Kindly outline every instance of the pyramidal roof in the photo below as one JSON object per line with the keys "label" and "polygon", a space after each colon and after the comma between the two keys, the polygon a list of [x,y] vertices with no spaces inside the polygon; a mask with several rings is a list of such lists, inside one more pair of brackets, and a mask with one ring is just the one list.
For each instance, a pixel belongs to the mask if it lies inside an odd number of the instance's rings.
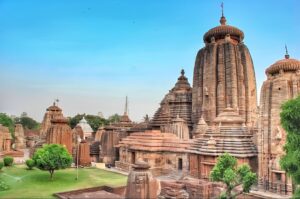
{"label": "pyramidal roof", "polygon": [[83,117],[78,124],[80,126],[81,126],[82,129],[84,133],[90,133],[95,132],[93,130],[86,120],[85,117]]}

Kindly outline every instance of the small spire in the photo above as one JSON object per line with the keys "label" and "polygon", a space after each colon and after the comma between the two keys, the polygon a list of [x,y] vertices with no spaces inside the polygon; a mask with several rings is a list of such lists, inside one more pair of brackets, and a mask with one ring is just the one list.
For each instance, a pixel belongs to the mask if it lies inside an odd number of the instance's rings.
{"label": "small spire", "polygon": [[125,106],[124,115],[128,115],[128,97],[126,96]]}
{"label": "small spire", "polygon": [[221,5],[222,17],[221,15],[220,24],[222,25],[226,25],[226,18],[224,16],[224,5],[222,1]]}
{"label": "small spire", "polygon": [[288,52],[287,45],[285,45],[286,54],[285,55],[285,59],[289,59],[289,56]]}
{"label": "small spire", "polygon": [[181,71],[181,75],[184,76],[185,72],[183,68]]}

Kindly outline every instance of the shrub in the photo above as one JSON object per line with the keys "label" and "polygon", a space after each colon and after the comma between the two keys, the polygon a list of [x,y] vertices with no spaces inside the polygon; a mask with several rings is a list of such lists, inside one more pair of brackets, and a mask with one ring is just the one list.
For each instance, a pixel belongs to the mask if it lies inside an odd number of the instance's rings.
{"label": "shrub", "polygon": [[0,162],[0,169],[1,171],[4,165],[4,163],[2,162]]}
{"label": "shrub", "polygon": [[3,158],[4,164],[4,166],[12,166],[13,165],[13,161],[14,161],[13,157],[9,156],[7,156]]}
{"label": "shrub", "polygon": [[9,187],[4,181],[0,179],[0,191],[4,191],[9,189]]}
{"label": "shrub", "polygon": [[29,170],[32,170],[35,165],[35,164],[34,160],[30,159],[28,159],[27,161],[26,159],[26,164]]}

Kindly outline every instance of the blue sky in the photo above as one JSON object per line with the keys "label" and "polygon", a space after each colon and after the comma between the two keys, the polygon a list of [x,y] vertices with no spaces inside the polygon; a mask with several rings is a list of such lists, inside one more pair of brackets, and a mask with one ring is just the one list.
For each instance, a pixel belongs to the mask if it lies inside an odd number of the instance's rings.
{"label": "blue sky", "polygon": [[[204,46],[202,38],[206,31],[218,25],[221,12],[220,7],[220,1],[208,0],[63,0],[0,0],[0,112],[17,115],[25,111],[31,116],[40,121],[46,109],[56,98],[60,99],[60,106],[67,117],[79,113],[97,114],[100,110],[105,116],[117,113],[123,114],[125,95],[129,96],[129,109],[131,118],[139,122],[145,114],[153,115],[163,97],[174,85],[180,73],[181,68],[184,68],[191,84],[195,57],[198,50]],[[300,15],[298,11],[300,4],[299,0],[276,0],[254,1],[226,0],[224,4],[224,13],[227,19],[227,23],[243,30],[245,34],[245,43],[249,48],[255,67],[259,97],[261,84],[266,78],[264,72],[266,68],[276,61],[283,58],[285,52],[284,45],[287,44],[290,56],[294,58],[300,59],[300,28],[299,23]]]}

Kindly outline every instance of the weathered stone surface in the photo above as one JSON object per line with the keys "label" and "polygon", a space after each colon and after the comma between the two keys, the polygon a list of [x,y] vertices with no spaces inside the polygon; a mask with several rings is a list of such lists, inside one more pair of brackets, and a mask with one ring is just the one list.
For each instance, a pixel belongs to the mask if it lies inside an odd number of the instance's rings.
{"label": "weathered stone surface", "polygon": [[0,151],[6,151],[4,152],[11,151],[11,142],[12,138],[10,133],[8,127],[6,127],[1,124],[0,125]]}
{"label": "weathered stone surface", "polygon": [[66,118],[62,117],[59,117],[51,120],[51,125],[47,133],[46,138],[46,143],[49,144],[60,144],[66,147],[66,148],[71,155],[72,153],[72,131],[68,124],[68,120]]}
{"label": "weathered stone surface", "polygon": [[135,124],[131,121],[128,115],[127,104],[127,97],[126,100],[125,109],[124,113],[119,122],[111,124],[111,125],[105,127],[104,130],[101,135],[100,148],[100,162],[106,163],[107,164],[114,165],[116,160],[119,160],[119,153],[118,149],[115,148],[115,145],[117,145],[121,139],[127,136],[134,131]]}
{"label": "weathered stone surface", "polygon": [[268,78],[263,84],[261,91],[260,104],[260,112],[259,131],[257,139],[259,154],[259,181],[261,189],[268,190],[282,194],[291,194],[292,190],[292,184],[291,180],[284,171],[281,170],[279,163],[280,158],[284,153],[283,149],[286,139],[286,133],[280,123],[280,112],[282,103],[289,99],[294,98],[300,94],[300,61],[294,59],[290,59],[288,53],[284,59],[278,61],[265,70]]}
{"label": "weathered stone surface", "polygon": [[202,135],[203,136],[196,139],[195,138],[193,143],[189,149],[190,157],[190,169],[191,175],[201,178],[207,179],[209,178],[209,174],[215,163],[218,156],[226,152],[230,153],[232,155],[237,158],[239,163],[248,163],[255,171],[257,162],[256,155],[257,157],[257,150],[251,138],[253,136],[249,128],[250,127],[245,126],[245,120],[235,111],[231,108],[227,108],[215,118],[214,125],[207,128],[206,133]]}
{"label": "weathered stone surface", "polygon": [[162,101],[159,108],[156,112],[150,124],[153,129],[158,129],[166,132],[166,128],[171,124],[172,120],[178,116],[184,120],[187,124],[189,128],[189,131],[191,131],[192,127],[191,113],[192,109],[192,89],[187,79],[184,74],[184,70],[182,70],[181,75],[178,80],[174,88],[172,88]]}
{"label": "weathered stone surface", "polygon": [[190,136],[189,133],[189,128],[185,120],[179,117],[179,115],[176,115],[178,116],[174,119],[172,119],[171,124],[167,126],[166,126],[165,130],[166,132],[170,132],[174,134],[179,138],[181,139],[188,140]]}
{"label": "weathered stone surface", "polygon": [[168,180],[160,181],[161,189],[161,191],[158,197],[158,199],[171,199],[169,198],[176,199],[205,199],[218,198],[222,190],[224,190],[221,184],[206,181],[198,179],[190,178],[185,178],[185,179],[177,181],[173,180]]}
{"label": "weathered stone surface", "polygon": [[237,110],[244,120],[247,126],[252,125],[257,120],[256,111],[257,107],[256,90],[256,83],[254,69],[250,53],[246,45],[242,42],[243,38],[243,32],[234,27],[225,24],[226,19],[222,16],[223,20],[222,24],[210,30],[204,35],[205,47],[198,52],[195,63],[193,84],[192,117],[193,123],[197,123],[202,115],[208,125],[212,124],[215,118],[228,106],[229,106]]}
{"label": "weathered stone surface", "polygon": [[15,127],[15,138],[14,142],[16,150],[17,149],[22,149],[26,147],[25,144],[24,134],[24,130],[22,124],[16,124]]}
{"label": "weathered stone surface", "polygon": [[86,142],[86,140],[82,140],[79,145],[79,165],[84,166],[90,166],[91,162],[90,152],[90,148],[89,143]]}
{"label": "weathered stone surface", "polygon": [[130,172],[128,177],[125,198],[128,199],[132,199],[136,198],[143,199],[156,199],[158,194],[158,184],[157,180],[153,178],[152,174],[149,170],[150,166],[145,162],[141,160],[138,160],[133,166],[134,169]]}
{"label": "weathered stone surface", "polygon": [[102,135],[104,132],[105,131],[103,127],[101,125],[101,128],[100,126],[95,134],[95,139],[93,140],[100,142],[101,140]]}
{"label": "weathered stone surface", "polygon": [[188,163],[186,151],[187,148],[191,142],[188,140],[181,140],[175,135],[171,133],[162,133],[158,130],[148,130],[148,131],[136,133],[133,133],[120,141],[118,145],[115,146],[119,148],[120,157],[120,161],[116,161],[116,167],[122,170],[129,171],[138,159],[142,159],[148,163],[151,167],[152,173],[156,176],[169,173],[173,171],[182,171],[187,172],[188,167]]}
{"label": "weathered stone surface", "polygon": [[53,106],[51,106],[46,109],[46,114],[45,112],[44,118],[41,124],[40,135],[41,137],[45,137],[47,132],[51,125],[51,120],[57,118],[57,117],[61,117],[63,116],[62,111],[62,109],[57,106],[54,101]]}

